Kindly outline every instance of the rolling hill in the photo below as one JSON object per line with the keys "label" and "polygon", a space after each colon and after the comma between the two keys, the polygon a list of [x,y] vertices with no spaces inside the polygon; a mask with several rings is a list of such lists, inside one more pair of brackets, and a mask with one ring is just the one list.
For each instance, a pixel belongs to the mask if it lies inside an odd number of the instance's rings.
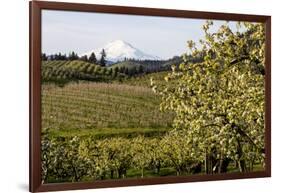
{"label": "rolling hill", "polygon": [[58,61],[60,60],[57,60],[53,61],[42,61],[42,66],[41,70],[42,70],[41,74],[43,83],[48,82],[65,83],[70,81],[85,80],[99,82],[107,82],[117,77],[120,78],[124,76],[124,74],[119,73],[115,73],[110,69],[96,65],[91,63],[78,60],[68,61],[70,60],[66,60]]}

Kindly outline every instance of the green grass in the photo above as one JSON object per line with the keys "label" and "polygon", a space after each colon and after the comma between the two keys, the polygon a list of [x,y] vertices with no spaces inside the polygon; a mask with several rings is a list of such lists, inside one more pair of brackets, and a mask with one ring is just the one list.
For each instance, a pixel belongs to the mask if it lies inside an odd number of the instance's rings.
{"label": "green grass", "polygon": [[134,86],[139,86],[150,87],[150,79],[153,78],[153,80],[159,83],[167,83],[165,82],[164,81],[164,77],[167,76],[168,73],[171,73],[168,71],[162,71],[164,72],[160,72],[148,74],[141,76],[134,77],[126,79],[123,83],[126,84]]}
{"label": "green grass", "polygon": [[[176,170],[174,168],[170,167],[163,167],[165,168],[161,168],[159,173],[156,173],[155,170],[151,169],[144,169],[144,178],[159,177],[172,176],[176,176],[177,174]],[[126,177],[128,179],[137,178],[141,178],[141,170],[132,168],[127,170]],[[231,163],[228,168],[227,174],[228,173],[236,173],[240,171],[235,167],[233,163]],[[202,172],[194,174],[185,172],[183,172],[180,176],[200,175],[206,175],[202,166]],[[67,180],[65,179],[61,181],[54,179],[50,178],[48,181],[48,183],[56,183],[70,181],[72,180]],[[253,170],[254,171],[264,171],[264,168],[259,164],[255,164]],[[84,177],[82,181],[86,182],[90,182],[94,180],[88,177]],[[106,176],[105,175],[105,180],[112,180],[108,172]],[[113,179],[123,179],[121,178],[117,178],[115,173],[113,177]],[[209,174],[207,175],[211,175],[213,174]]]}
{"label": "green grass", "polygon": [[48,133],[48,135],[52,137],[60,137],[71,138],[75,136],[82,137],[88,137],[90,136],[99,139],[111,137],[121,137],[130,138],[135,137],[139,135],[142,135],[146,137],[157,137],[161,136],[171,128],[101,128],[97,128],[95,129],[59,129],[61,130],[51,129]]}
{"label": "green grass", "polygon": [[[155,173],[155,171],[150,169],[145,169],[144,172],[144,176],[145,178],[149,177],[153,177],[170,176],[176,176],[177,174],[176,170],[174,168],[170,167],[163,167],[165,168],[161,168],[159,174]],[[140,178],[141,176],[141,170],[137,169],[129,169],[127,172],[127,178]],[[231,163],[228,167],[227,173],[234,173],[239,172],[239,169],[233,165],[235,164],[233,163]],[[264,168],[259,164],[255,164],[253,170],[254,171],[264,171]],[[182,176],[193,175],[195,174],[184,172],[180,175]],[[204,168],[203,166],[201,172],[196,174],[197,175],[205,175]]]}
{"label": "green grass", "polygon": [[[159,174],[158,174],[153,170],[149,169],[151,170],[145,169],[144,172],[144,176],[145,178],[149,177],[153,177],[168,176],[176,176],[176,170],[174,168],[168,167],[164,167],[166,168],[161,168]],[[141,178],[141,170],[137,169],[129,169],[127,172],[127,178]]]}

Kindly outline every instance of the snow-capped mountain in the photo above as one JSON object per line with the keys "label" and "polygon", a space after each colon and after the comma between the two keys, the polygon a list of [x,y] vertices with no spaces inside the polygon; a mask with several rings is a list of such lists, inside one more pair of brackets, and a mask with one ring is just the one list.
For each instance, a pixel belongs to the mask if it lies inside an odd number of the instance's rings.
{"label": "snow-capped mountain", "polygon": [[150,55],[134,47],[130,44],[122,40],[116,40],[111,42],[100,48],[92,50],[86,53],[82,54],[81,53],[81,57],[83,55],[91,56],[90,55],[93,51],[98,59],[100,59],[101,55],[100,52],[101,54],[102,49],[104,49],[106,53],[106,60],[110,62],[113,62],[122,61],[126,58],[128,59],[149,60],[160,60],[160,58],[156,56]]}

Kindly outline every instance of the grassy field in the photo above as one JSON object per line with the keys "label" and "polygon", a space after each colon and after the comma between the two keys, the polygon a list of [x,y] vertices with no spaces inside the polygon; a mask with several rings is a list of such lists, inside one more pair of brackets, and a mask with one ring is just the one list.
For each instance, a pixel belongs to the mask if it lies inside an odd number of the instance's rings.
{"label": "grassy field", "polygon": [[168,73],[167,71],[165,71],[161,72],[153,73],[142,76],[138,76],[127,79],[122,82],[125,84],[127,84],[133,86],[137,86],[150,87],[150,79],[153,78],[153,80],[159,83],[165,83],[164,78]]}
{"label": "grassy field", "polygon": [[[46,84],[42,86],[42,125],[43,131],[47,129],[54,135],[71,136],[77,135],[81,136],[86,135],[93,135],[98,137],[122,135],[127,137],[134,136],[139,133],[149,136],[160,134],[171,128],[173,117],[171,113],[164,113],[159,111],[159,102],[158,98],[146,84],[146,81],[137,81],[143,86],[133,85],[129,85],[129,82],[123,84],[117,83],[100,83],[88,82],[70,83],[62,87],[57,86],[53,84]],[[134,85],[135,80],[131,80]]]}

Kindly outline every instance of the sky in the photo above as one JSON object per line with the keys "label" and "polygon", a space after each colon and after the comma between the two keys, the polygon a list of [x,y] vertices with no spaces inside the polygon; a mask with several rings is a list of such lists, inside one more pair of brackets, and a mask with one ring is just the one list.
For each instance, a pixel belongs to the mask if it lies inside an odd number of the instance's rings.
{"label": "sky", "polygon": [[[202,26],[206,20],[194,19],[148,16],[138,16],[119,14],[96,13],[65,11],[43,10],[42,13],[42,53],[52,54],[60,52],[63,53],[67,53],[74,51],[79,54],[82,54],[94,49],[102,47],[106,44],[115,40],[122,40],[130,44],[148,54],[157,56],[163,59],[167,59],[187,52],[186,41],[191,40],[197,42],[204,37]],[[214,21],[214,25],[213,30],[226,22],[224,21]],[[229,22],[230,26],[234,29],[236,25],[236,22]]]}

